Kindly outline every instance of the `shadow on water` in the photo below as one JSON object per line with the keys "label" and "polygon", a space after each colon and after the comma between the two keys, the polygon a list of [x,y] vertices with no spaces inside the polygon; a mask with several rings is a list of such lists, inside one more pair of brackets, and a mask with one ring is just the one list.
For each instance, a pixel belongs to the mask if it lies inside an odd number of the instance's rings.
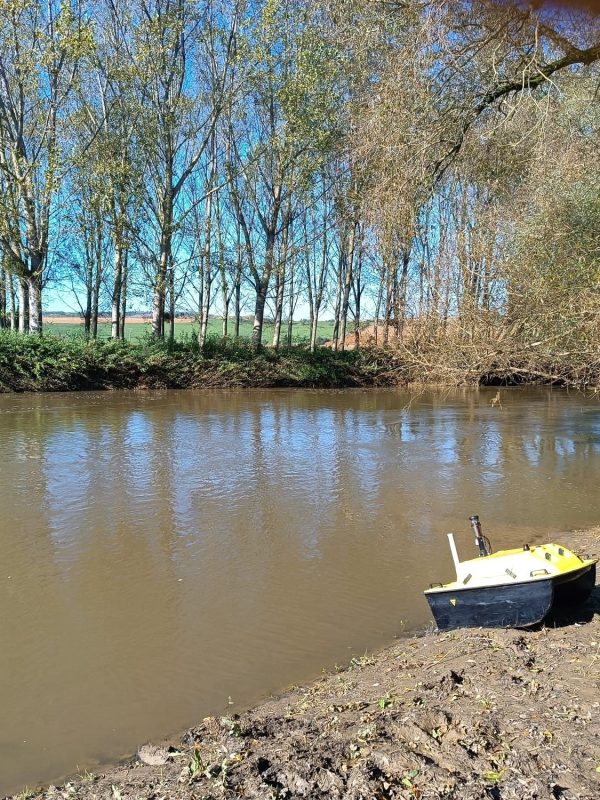
{"label": "shadow on water", "polygon": [[553,627],[557,628],[566,627],[575,624],[586,624],[592,621],[595,615],[600,613],[600,584],[595,586],[586,602],[576,607],[564,608],[557,609],[549,614],[542,623],[531,629],[538,630],[544,627]]}

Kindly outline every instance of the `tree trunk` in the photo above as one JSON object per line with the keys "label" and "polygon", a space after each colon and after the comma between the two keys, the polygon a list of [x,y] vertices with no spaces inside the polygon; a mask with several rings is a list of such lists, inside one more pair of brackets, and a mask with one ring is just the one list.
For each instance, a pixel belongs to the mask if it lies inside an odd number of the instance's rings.
{"label": "tree trunk", "polygon": [[354,337],[355,349],[360,349],[361,302],[363,290],[362,277],[363,253],[362,240],[359,241],[357,264],[354,277],[353,286],[353,291],[355,303],[354,316]]}
{"label": "tree trunk", "polygon": [[[27,283],[28,319],[24,319],[23,326],[28,332],[42,334],[42,273],[48,246],[44,241],[45,237],[38,225],[36,218],[36,210],[33,172],[29,172],[23,180],[21,189],[24,203],[24,218],[27,235],[27,242],[26,251],[28,255],[29,268],[27,272],[26,283]],[[21,311],[22,315],[26,308],[22,307]]]}
{"label": "tree trunk", "polygon": [[93,284],[93,261],[89,252],[90,248],[86,247],[87,254],[86,277],[86,302],[84,314],[84,330],[87,336],[89,336],[91,327],[92,304]]}
{"label": "tree trunk", "polygon": [[307,290],[307,295],[309,311],[309,337],[312,352],[312,334],[314,318],[315,314],[313,290],[313,278],[311,268],[311,262],[309,240],[307,221],[309,212],[305,211],[303,222],[304,256],[304,269],[306,278]]}
{"label": "tree trunk", "polygon": [[264,312],[268,287],[268,278],[263,278],[259,283],[256,293],[255,309],[252,336],[252,343],[255,348],[260,348],[262,345],[262,338],[264,319]]}
{"label": "tree trunk", "polygon": [[152,309],[152,336],[156,339],[162,338],[164,334],[164,317],[167,276],[167,271],[170,265],[171,258],[173,207],[172,175],[168,171],[167,178],[167,187],[162,203],[160,248],[159,259],[155,280]]}
{"label": "tree trunk", "polygon": [[217,222],[216,227],[218,250],[218,258],[221,287],[221,293],[223,309],[222,326],[222,336],[225,340],[228,335],[228,322],[229,308],[231,296],[227,278],[225,250],[222,234],[222,225],[220,209],[220,202],[217,202]]}
{"label": "tree trunk", "polygon": [[316,309],[311,323],[310,336],[310,350],[313,354],[316,350],[317,337],[318,321],[319,319],[318,312]]}
{"label": "tree trunk", "polygon": [[153,295],[152,312],[152,334],[153,338],[158,339],[162,338],[164,331],[164,309],[165,295],[166,273],[166,260],[167,254],[162,241],[161,243],[161,250],[159,260],[159,266],[157,271]]}
{"label": "tree trunk", "polygon": [[399,343],[402,339],[404,330],[404,326],[406,318],[406,303],[408,280],[408,270],[410,258],[410,250],[406,247],[402,252],[402,270],[398,295],[397,308],[396,330],[397,340]]}
{"label": "tree trunk", "polygon": [[19,333],[24,334],[29,333],[29,297],[28,284],[26,278],[19,278]]}
{"label": "tree trunk", "polygon": [[346,329],[350,295],[353,279],[353,267],[356,227],[355,222],[351,228],[348,240],[346,255],[347,261],[345,271],[345,278],[343,296],[340,313],[340,333],[338,349],[345,350]]}
{"label": "tree trunk", "polygon": [[273,266],[275,238],[275,227],[273,226],[267,232],[267,242],[264,265],[262,274],[256,286],[256,295],[255,310],[252,337],[252,343],[254,347],[259,348],[262,346],[262,339],[264,319],[264,312],[269,284]]}
{"label": "tree trunk", "polygon": [[91,335],[94,340],[97,339],[98,331],[99,296],[101,281],[101,267],[99,261],[96,265],[96,272],[94,285],[93,298],[91,324]]}
{"label": "tree trunk", "polygon": [[280,343],[285,289],[286,271],[288,252],[289,236],[291,221],[291,206],[288,202],[283,223],[283,236],[277,272],[276,302],[275,311],[273,346],[275,349],[279,349]]}
{"label": "tree trunk", "polygon": [[285,287],[285,260],[279,267],[277,271],[276,302],[273,341],[273,347],[279,350],[281,338],[281,331],[283,314],[283,310]]}
{"label": "tree trunk", "polygon": [[242,249],[240,237],[240,227],[238,222],[237,231],[237,255],[234,290],[234,312],[235,316],[234,323],[234,338],[238,341],[240,334],[241,297],[242,258]]}
{"label": "tree trunk", "polygon": [[172,345],[175,339],[175,320],[176,308],[175,285],[174,265],[171,260],[169,267],[168,279],[169,297],[169,341]]}
{"label": "tree trunk", "polygon": [[98,327],[99,299],[101,287],[103,270],[102,235],[102,229],[100,223],[98,226],[98,233],[95,245],[95,271],[93,291],[93,299],[91,325],[91,334],[93,339],[96,340],[98,335]]}
{"label": "tree trunk", "polygon": [[385,309],[385,313],[383,335],[383,344],[387,345],[389,341],[389,334],[394,304],[394,285],[393,275],[395,271],[388,261],[387,266],[385,271],[386,275],[386,286]]}
{"label": "tree trunk", "polygon": [[334,326],[332,335],[333,347],[334,351],[338,350],[340,323],[340,316],[342,301],[343,279],[343,271],[345,267],[343,250],[339,255],[338,264],[336,294],[334,317]]}
{"label": "tree trunk", "polygon": [[378,344],[379,324],[380,316],[383,294],[384,284],[383,286],[383,280],[379,282],[379,286],[375,310],[374,319],[375,326],[374,327],[374,344],[377,348]]}
{"label": "tree trunk", "polygon": [[201,322],[199,340],[200,347],[204,347],[206,343],[208,332],[209,316],[211,303],[212,279],[212,274],[209,267],[204,269],[204,280],[203,301],[201,317]]}
{"label": "tree trunk", "polygon": [[120,247],[116,247],[114,258],[114,279],[111,306],[111,339],[120,339],[122,326],[120,312],[123,275],[123,251]]}
{"label": "tree trunk", "polygon": [[7,283],[6,278],[7,276],[3,268],[0,267],[0,329],[5,329],[7,326],[7,316],[6,312],[7,308]]}
{"label": "tree trunk", "polygon": [[128,251],[124,250],[121,293],[121,313],[120,336],[123,341],[125,340],[125,325],[127,305],[127,293],[128,271]]}
{"label": "tree trunk", "polygon": [[10,330],[14,332],[18,329],[19,321],[19,316],[17,308],[17,303],[16,292],[14,284],[13,274],[7,273],[7,281],[9,297],[9,304],[10,312],[9,310],[10,322]]}
{"label": "tree trunk", "polygon": [[320,310],[323,300],[327,275],[328,244],[327,229],[327,210],[324,205],[322,223],[321,244],[322,248],[321,257],[321,262],[318,277],[314,276],[315,282],[313,293],[313,312],[311,321],[310,344],[310,349],[313,354],[316,350],[318,326]]}
{"label": "tree trunk", "polygon": [[29,333],[41,334],[42,330],[41,297],[41,273],[36,270],[33,274],[28,277],[29,320]]}
{"label": "tree trunk", "polygon": [[202,327],[203,319],[204,297],[204,269],[201,255],[198,270],[199,285],[198,283],[198,302],[197,309],[199,325],[198,335],[197,337],[199,345],[202,346]]}
{"label": "tree trunk", "polygon": [[236,279],[234,298],[235,296],[235,310],[234,333],[234,337],[237,341],[240,336],[240,328],[241,306],[241,276]]}
{"label": "tree trunk", "polygon": [[[212,230],[213,196],[216,172],[216,138],[213,131],[211,138],[211,164],[208,182],[205,210],[205,235],[203,255],[201,256],[202,274],[200,280],[204,283],[203,296],[203,303],[201,307],[201,320],[199,338],[199,344],[201,348],[206,344],[208,329],[213,274],[211,261],[212,247]],[[217,209],[217,220],[219,216],[219,209]]]}
{"label": "tree trunk", "polygon": [[223,299],[223,309],[222,332],[222,336],[225,340],[228,336],[228,326],[229,304],[229,297],[225,296]]}
{"label": "tree trunk", "polygon": [[276,272],[275,297],[275,309],[274,328],[272,344],[273,348],[277,350],[280,346],[281,326],[283,311],[284,289],[284,277],[282,267],[280,263]]}
{"label": "tree trunk", "polygon": [[294,299],[294,272],[292,269],[290,272],[289,301],[288,308],[287,335],[287,346],[292,347],[293,326],[294,310],[295,306]]}

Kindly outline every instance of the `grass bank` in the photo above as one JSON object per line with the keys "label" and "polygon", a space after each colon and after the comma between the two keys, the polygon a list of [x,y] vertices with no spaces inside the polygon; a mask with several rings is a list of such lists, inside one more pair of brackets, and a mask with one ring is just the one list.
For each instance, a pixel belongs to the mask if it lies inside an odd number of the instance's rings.
{"label": "grass bank", "polygon": [[266,347],[258,352],[247,343],[210,340],[201,352],[195,339],[185,337],[172,343],[155,342],[148,338],[138,342],[91,341],[82,337],[24,336],[8,333],[0,333],[0,392],[93,390],[100,389],[234,387],[304,387],[331,388],[391,385],[396,379],[386,372],[385,364],[367,352],[349,351],[337,353],[323,347],[313,354],[303,347],[286,348],[278,351]]}
{"label": "grass bank", "polygon": [[597,353],[539,351],[504,343],[474,346],[457,340],[430,340],[410,337],[387,348],[369,346],[337,352],[323,346],[312,354],[304,344],[274,351],[270,346],[256,351],[247,340],[223,340],[219,337],[210,338],[201,351],[195,337],[184,334],[173,342],[156,342],[148,336],[137,341],[89,340],[80,335],[62,336],[21,336],[8,332],[0,332],[0,392],[94,390],[99,389],[237,387],[290,387],[333,388],[411,385],[464,386],[544,385],[596,390],[600,385],[600,358]]}
{"label": "grass bank", "polygon": [[[600,585],[589,600],[572,615],[529,630],[494,630],[470,629],[403,639],[381,652],[353,659],[347,667],[325,675],[310,685],[294,688],[240,715],[206,718],[176,742],[142,746],[136,756],[102,773],[87,772],[59,787],[23,792],[13,800],[71,798],[82,800],[144,798],[171,800],[239,800],[245,798],[279,798],[409,800],[519,800],[596,800],[600,795]],[[600,529],[565,535],[565,541],[582,555],[600,555]]]}

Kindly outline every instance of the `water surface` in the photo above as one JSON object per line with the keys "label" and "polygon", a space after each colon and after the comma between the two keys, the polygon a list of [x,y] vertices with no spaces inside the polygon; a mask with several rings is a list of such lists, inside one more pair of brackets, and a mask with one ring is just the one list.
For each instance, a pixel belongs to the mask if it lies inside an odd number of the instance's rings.
{"label": "water surface", "polygon": [[0,397],[0,709],[0,795],[89,768],[133,751],[142,742],[170,734],[210,714],[238,708],[407,632],[431,623],[422,591],[430,582],[453,577],[445,533],[454,529],[462,556],[475,555],[466,517],[479,512],[493,545],[501,547],[556,538],[556,533],[600,521],[597,481],[600,464],[600,406],[597,399],[550,391],[504,391],[501,407],[491,405],[493,391],[409,394],[396,391],[281,391],[57,394]]}

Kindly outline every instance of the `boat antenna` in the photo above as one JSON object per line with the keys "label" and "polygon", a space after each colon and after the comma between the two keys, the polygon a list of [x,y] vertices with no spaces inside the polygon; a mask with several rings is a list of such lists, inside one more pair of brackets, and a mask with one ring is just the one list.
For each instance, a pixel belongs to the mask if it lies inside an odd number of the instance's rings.
{"label": "boat antenna", "polygon": [[475,542],[479,549],[479,553],[482,558],[491,554],[491,546],[488,538],[483,535],[480,521],[478,515],[474,515],[469,518],[473,531],[475,534]]}

